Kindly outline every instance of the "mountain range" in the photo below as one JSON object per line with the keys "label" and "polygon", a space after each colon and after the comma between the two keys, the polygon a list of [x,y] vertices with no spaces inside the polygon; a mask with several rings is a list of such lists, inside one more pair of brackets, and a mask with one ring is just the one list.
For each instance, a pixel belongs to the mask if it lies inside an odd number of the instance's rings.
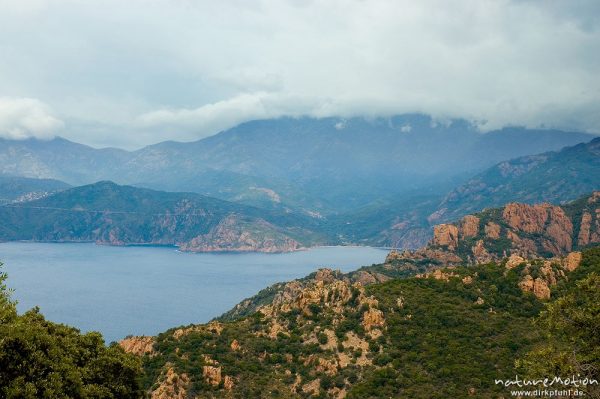
{"label": "mountain range", "polygon": [[[455,120],[441,125],[424,115],[405,115],[387,119],[291,118],[250,122],[194,143],[164,142],[135,151],[96,149],[58,138],[50,141],[28,140],[20,141],[0,140],[0,192],[7,206],[0,208],[3,223],[0,240],[85,241],[123,245],[177,245],[186,250],[206,251],[255,250],[271,252],[292,250],[314,245],[358,244],[418,249],[432,238],[433,226],[512,201],[563,203],[600,188],[600,139],[581,133],[510,128],[482,134],[465,121]],[[193,213],[185,221],[185,212]]]}
{"label": "mountain range", "polygon": [[589,140],[593,137],[586,134],[553,130],[534,130],[522,128],[507,128],[482,134],[471,124],[463,120],[449,120],[442,124],[425,115],[404,115],[388,118],[321,118],[284,118],[248,122],[199,141],[187,143],[164,142],[131,151],[110,148],[96,149],[60,138],[44,141],[32,139],[20,141],[0,140],[0,174],[26,177],[58,179],[72,185],[88,184],[103,180],[167,191],[197,192],[201,194],[262,207],[289,208],[309,213],[334,214],[355,209],[385,196],[398,195],[425,189],[443,193],[478,172],[499,162],[517,157],[550,151]]}

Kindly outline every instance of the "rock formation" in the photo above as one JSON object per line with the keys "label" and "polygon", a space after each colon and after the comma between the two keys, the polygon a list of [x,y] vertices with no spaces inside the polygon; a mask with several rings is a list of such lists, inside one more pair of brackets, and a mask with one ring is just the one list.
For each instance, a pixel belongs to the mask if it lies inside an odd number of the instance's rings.
{"label": "rock formation", "polygon": [[[575,249],[595,243],[600,243],[600,192],[594,192],[588,197],[560,206],[545,204],[534,205],[515,203],[510,203],[502,208],[486,210],[476,215],[468,215],[455,224],[442,224],[434,227],[434,234],[429,246],[423,249],[406,253],[395,252],[390,254],[387,261],[391,263],[410,258],[415,258],[416,254],[437,249],[443,252],[460,256],[462,261],[468,263],[483,263],[504,258],[513,254],[524,258],[541,257],[564,256]],[[450,264],[448,255],[441,256],[436,257],[441,263]]]}
{"label": "rock formation", "polygon": [[120,341],[119,344],[126,352],[134,354],[140,356],[153,353],[153,346],[155,342],[154,337],[148,336],[131,336],[133,337],[128,337]]}
{"label": "rock formation", "polygon": [[187,399],[187,392],[190,382],[188,375],[184,373],[180,374],[177,374],[172,367],[168,367],[166,371],[160,379],[159,386],[151,392],[151,399]]}
{"label": "rock formation", "polygon": [[263,220],[255,221],[251,224],[245,223],[239,220],[235,215],[231,215],[219,223],[206,234],[200,235],[195,237],[189,241],[180,244],[179,246],[182,251],[200,252],[225,252],[229,251],[244,252],[265,252],[269,253],[294,251],[302,248],[302,245],[297,241],[287,236],[281,232],[273,225]]}
{"label": "rock formation", "polygon": [[458,244],[459,234],[459,230],[456,226],[449,224],[442,224],[434,226],[433,241],[433,245],[441,246],[445,246],[451,249],[455,249]]}

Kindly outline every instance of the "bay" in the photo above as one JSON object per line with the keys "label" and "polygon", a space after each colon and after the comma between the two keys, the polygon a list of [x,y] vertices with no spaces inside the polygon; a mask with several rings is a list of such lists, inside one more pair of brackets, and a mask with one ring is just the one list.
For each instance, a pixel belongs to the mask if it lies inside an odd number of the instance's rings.
{"label": "bay", "polygon": [[368,247],[320,247],[298,252],[279,254],[247,253],[182,253],[171,247],[115,247],[90,244],[68,244],[11,242],[0,244],[0,261],[4,263],[3,270],[9,274],[8,286],[14,289],[13,299],[18,300],[18,309],[21,313],[37,305],[49,320],[71,325],[85,331],[100,331],[108,342],[118,340],[128,335],[154,335],[169,328],[194,323],[204,323],[232,308],[235,304],[274,283],[302,277],[321,267],[328,267],[348,272],[364,265],[383,262],[388,250]]}

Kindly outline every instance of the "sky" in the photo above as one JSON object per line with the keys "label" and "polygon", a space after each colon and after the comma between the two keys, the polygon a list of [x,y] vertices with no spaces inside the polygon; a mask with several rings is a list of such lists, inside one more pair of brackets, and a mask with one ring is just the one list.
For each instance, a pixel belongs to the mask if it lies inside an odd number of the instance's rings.
{"label": "sky", "polygon": [[194,141],[249,120],[287,116],[385,117],[396,114],[420,112],[439,118],[466,118],[485,131],[509,125],[555,128],[600,133],[600,1],[594,0],[244,0],[215,1],[185,0],[0,0],[0,137],[15,139],[63,137],[94,146],[113,146],[131,149],[165,140]]}

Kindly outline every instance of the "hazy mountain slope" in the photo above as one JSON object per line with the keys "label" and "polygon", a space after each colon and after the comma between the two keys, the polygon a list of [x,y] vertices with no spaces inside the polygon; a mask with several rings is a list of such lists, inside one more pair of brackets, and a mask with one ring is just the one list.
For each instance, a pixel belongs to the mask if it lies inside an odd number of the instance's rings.
{"label": "hazy mountain slope", "polygon": [[41,198],[70,187],[67,183],[52,179],[39,179],[0,175],[0,204],[4,204],[14,202],[19,202],[32,200]]}
{"label": "hazy mountain slope", "polygon": [[436,125],[429,117],[420,115],[406,115],[392,118],[367,120],[360,118],[344,120],[337,118],[312,119],[308,118],[293,119],[289,118],[248,122],[214,136],[189,144],[171,142],[158,144],[138,151],[129,165],[130,170],[142,170],[153,160],[156,166],[142,173],[152,173],[147,178],[157,183],[164,181],[178,181],[170,173],[175,170],[184,175],[197,172],[198,164],[210,165],[211,168],[270,179],[283,179],[302,189],[310,196],[320,198],[333,205],[336,211],[351,209],[394,192],[401,193],[441,183],[447,179],[472,170],[480,170],[496,162],[522,155],[554,149],[588,140],[592,136],[554,131],[536,131],[516,128],[481,134],[465,121],[456,120],[446,125]]}
{"label": "hazy mountain slope", "polygon": [[191,193],[170,193],[119,185],[109,182],[100,182],[95,184],[73,188],[36,201],[0,206],[0,239],[7,240],[64,241],[93,241],[117,245],[138,244],[156,244],[179,245],[183,250],[198,251],[288,251],[323,240],[322,236],[309,229],[314,227],[312,218],[274,211],[267,211]]}
{"label": "hazy mountain slope", "polygon": [[287,205],[296,209],[333,213],[350,210],[386,196],[437,185],[468,172],[481,170],[505,159],[552,150],[589,140],[590,136],[580,133],[514,128],[482,134],[464,120],[453,120],[441,125],[425,115],[404,115],[388,118],[369,119],[311,118],[286,118],[248,122],[210,137],[191,143],[163,142],[131,152],[113,149],[98,150],[61,139],[46,141],[0,141],[0,173],[33,177],[56,178],[72,184],[82,184],[107,179],[123,184],[133,184],[175,191],[194,191],[236,201],[276,208]]}
{"label": "hazy mountain slope", "polygon": [[154,180],[142,181],[135,184],[137,186],[169,191],[180,191],[184,189],[189,192],[194,192],[213,197],[267,209],[293,210],[319,217],[319,211],[332,209],[333,205],[315,196],[311,196],[297,186],[284,180],[275,178],[267,179],[223,170],[207,169],[191,172],[184,176],[183,170],[178,176],[171,179],[162,179],[158,182]]}
{"label": "hazy mountain slope", "polygon": [[585,193],[600,188],[600,138],[589,142],[566,148],[557,152],[551,152],[519,158],[513,160],[502,162],[474,177],[448,194],[440,206],[441,216],[447,219],[488,207],[501,205],[509,201],[516,201],[530,203],[547,201],[557,203],[572,199]]}
{"label": "hazy mountain slope", "polygon": [[432,228],[435,224],[454,220],[470,213],[478,212],[488,207],[500,206],[508,202],[521,202],[530,204],[544,202],[563,203],[600,188],[600,139],[595,139],[589,142],[568,147],[556,152],[550,152],[518,158],[500,163],[475,176],[444,195],[430,191],[426,196],[399,197],[395,200],[388,199],[382,203],[375,203],[367,207],[332,218],[335,225],[331,230],[337,230],[340,235],[352,238],[352,242],[409,248],[416,248],[425,244],[431,236]]}
{"label": "hazy mountain slope", "polygon": [[49,178],[61,180],[73,185],[90,183],[106,178],[111,175],[118,175],[120,167],[130,155],[127,151],[111,148],[97,149],[61,138],[56,138],[48,141],[35,139],[19,140],[0,139],[0,174],[20,176],[34,178]]}

